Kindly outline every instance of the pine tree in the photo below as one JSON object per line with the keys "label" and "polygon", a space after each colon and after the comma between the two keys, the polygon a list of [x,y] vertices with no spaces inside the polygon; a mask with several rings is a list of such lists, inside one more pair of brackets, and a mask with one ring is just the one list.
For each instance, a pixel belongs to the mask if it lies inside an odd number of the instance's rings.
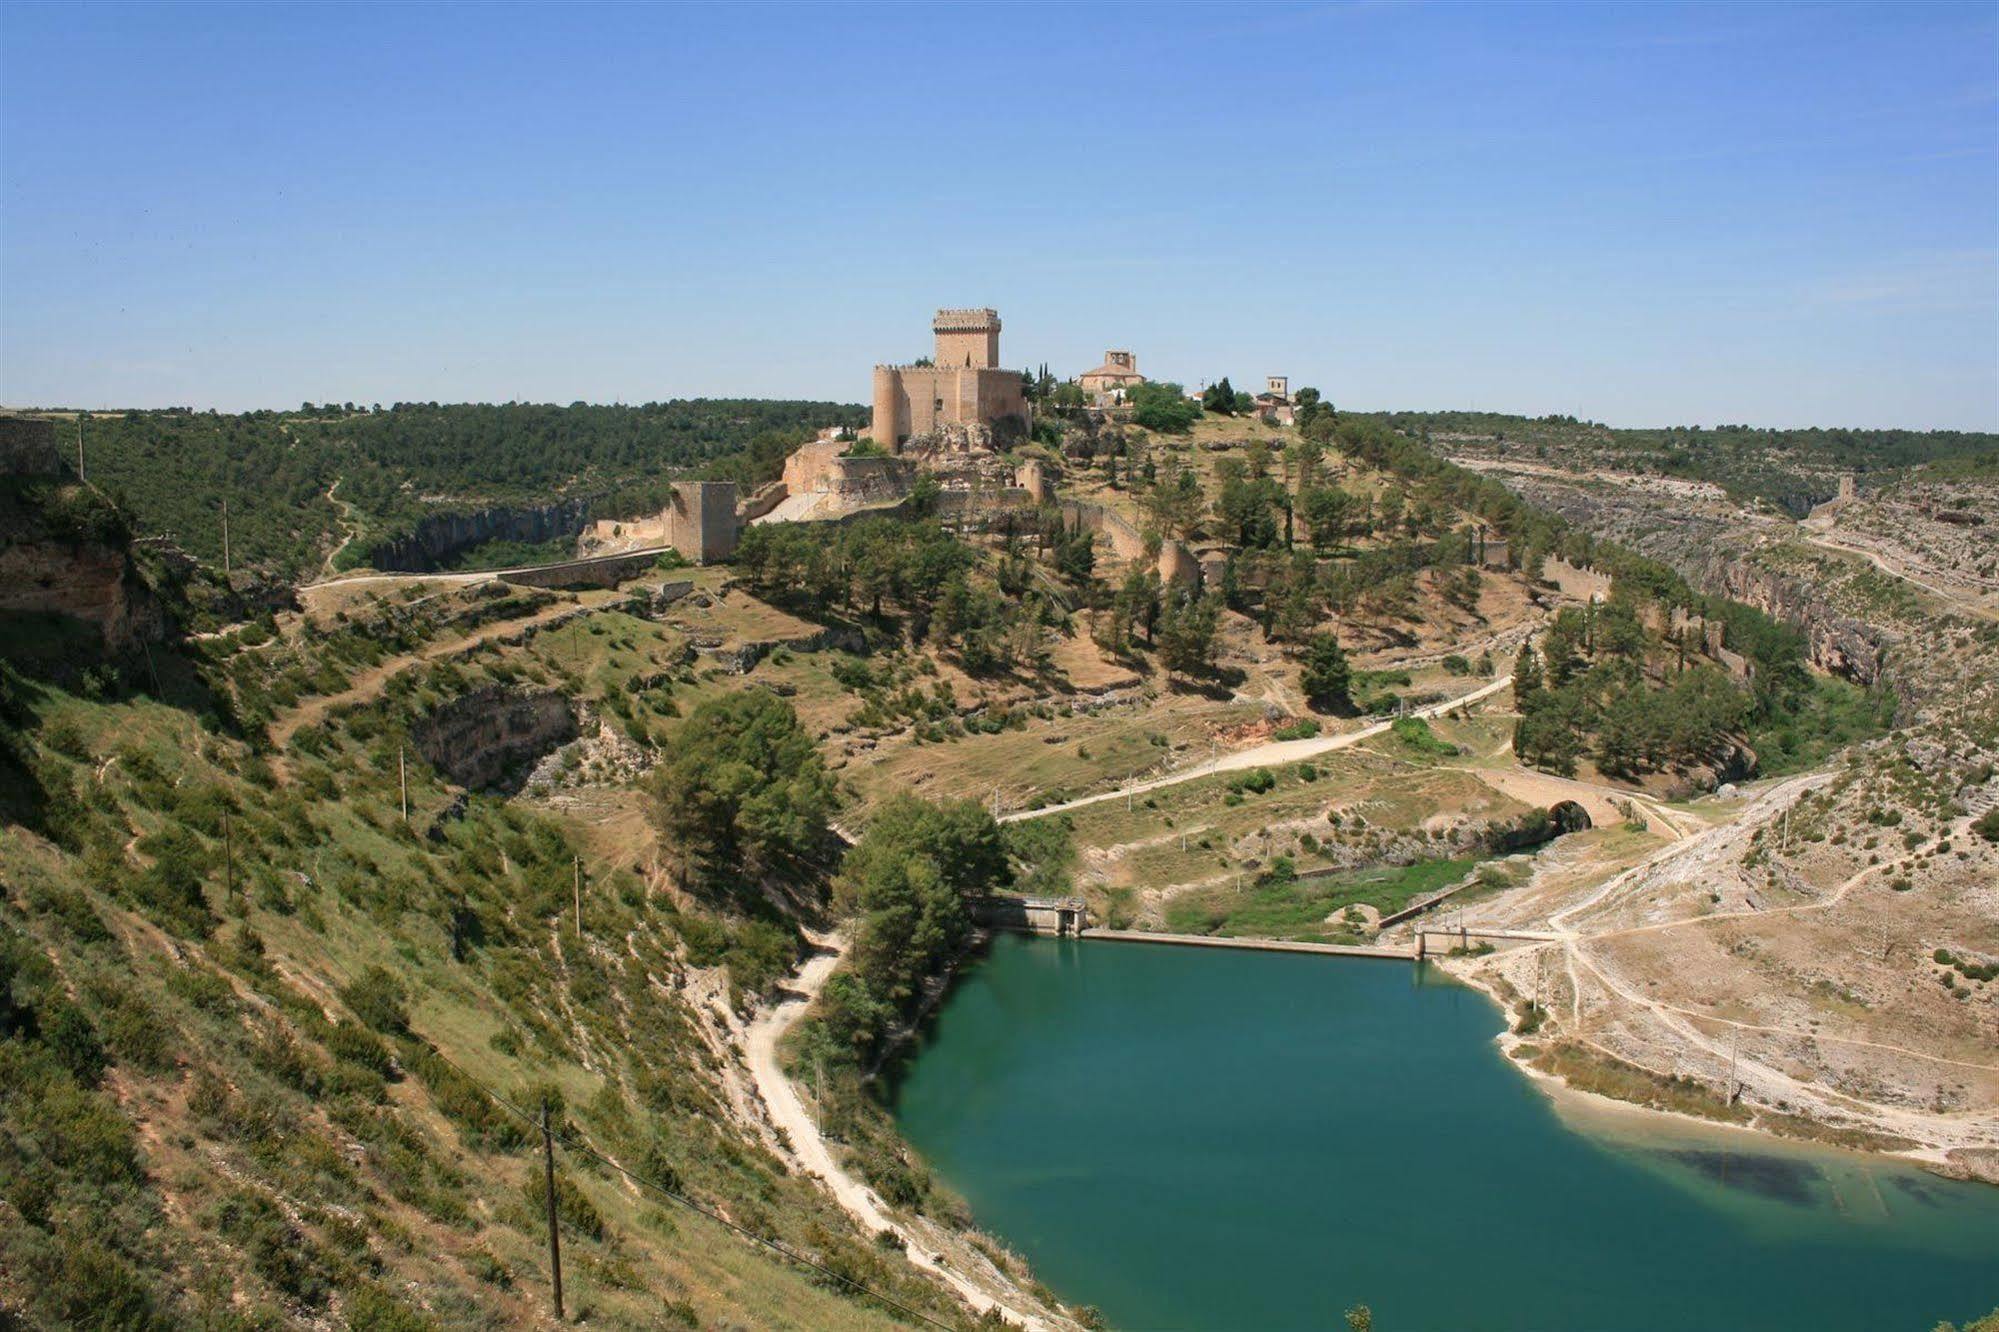
{"label": "pine tree", "polygon": [[1309,702],[1322,710],[1346,709],[1351,707],[1351,667],[1335,634],[1315,634],[1308,640],[1302,682],[1303,689]]}

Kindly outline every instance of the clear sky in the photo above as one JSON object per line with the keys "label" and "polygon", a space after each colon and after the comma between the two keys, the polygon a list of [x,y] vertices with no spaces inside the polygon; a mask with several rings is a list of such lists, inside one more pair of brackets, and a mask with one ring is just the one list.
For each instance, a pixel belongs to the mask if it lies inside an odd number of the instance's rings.
{"label": "clear sky", "polygon": [[1999,428],[1999,9],[1993,3],[1861,6],[1537,4],[734,6],[39,5],[0,0],[0,399],[11,405],[242,407],[408,400],[626,401],[721,394],[865,401],[871,364],[923,355],[935,306],[999,307],[1005,360],[1075,374],[1125,346],[1154,377],[1316,384],[1339,406],[1563,412],[1612,422]]}

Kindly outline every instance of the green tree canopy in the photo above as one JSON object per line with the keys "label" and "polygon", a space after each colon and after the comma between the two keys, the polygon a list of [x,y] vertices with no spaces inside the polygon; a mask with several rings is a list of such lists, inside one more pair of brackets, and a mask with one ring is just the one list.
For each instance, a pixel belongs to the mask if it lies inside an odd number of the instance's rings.
{"label": "green tree canopy", "polygon": [[754,689],[703,702],[688,718],[675,738],[672,758],[658,767],[651,781],[651,817],[660,831],[706,874],[716,879],[746,882],[768,873],[802,875],[810,854],[823,843],[838,800],[835,781],[789,703],[766,690]]}

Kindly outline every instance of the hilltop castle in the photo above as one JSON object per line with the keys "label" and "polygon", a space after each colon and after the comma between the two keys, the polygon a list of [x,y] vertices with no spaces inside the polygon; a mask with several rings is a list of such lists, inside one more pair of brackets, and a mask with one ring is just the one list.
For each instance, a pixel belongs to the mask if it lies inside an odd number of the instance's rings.
{"label": "hilltop castle", "polygon": [[932,364],[875,366],[870,435],[878,444],[897,451],[912,438],[950,433],[963,435],[967,443],[990,443],[1026,433],[1027,411],[1021,373],[1000,368],[999,356],[1000,319],[995,309],[939,309],[933,322],[935,353]]}

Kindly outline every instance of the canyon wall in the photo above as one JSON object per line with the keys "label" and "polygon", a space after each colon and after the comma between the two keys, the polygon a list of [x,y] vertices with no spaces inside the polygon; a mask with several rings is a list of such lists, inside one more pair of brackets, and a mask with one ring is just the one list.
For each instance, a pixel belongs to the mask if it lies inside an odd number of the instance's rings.
{"label": "canyon wall", "polygon": [[457,553],[494,539],[533,543],[577,536],[583,530],[595,497],[577,497],[535,506],[493,506],[481,509],[433,515],[420,520],[411,532],[379,542],[370,551],[367,562],[378,570],[399,572],[434,572]]}
{"label": "canyon wall", "polygon": [[52,540],[6,541],[0,545],[0,612],[65,615],[96,627],[110,650],[123,651],[163,637],[164,615],[156,597],[137,574],[125,548],[97,542]]}
{"label": "canyon wall", "polygon": [[554,691],[518,692],[492,684],[441,705],[413,730],[412,737],[422,758],[453,781],[470,789],[507,788],[523,780],[537,758],[577,737],[577,720],[568,698]]}

